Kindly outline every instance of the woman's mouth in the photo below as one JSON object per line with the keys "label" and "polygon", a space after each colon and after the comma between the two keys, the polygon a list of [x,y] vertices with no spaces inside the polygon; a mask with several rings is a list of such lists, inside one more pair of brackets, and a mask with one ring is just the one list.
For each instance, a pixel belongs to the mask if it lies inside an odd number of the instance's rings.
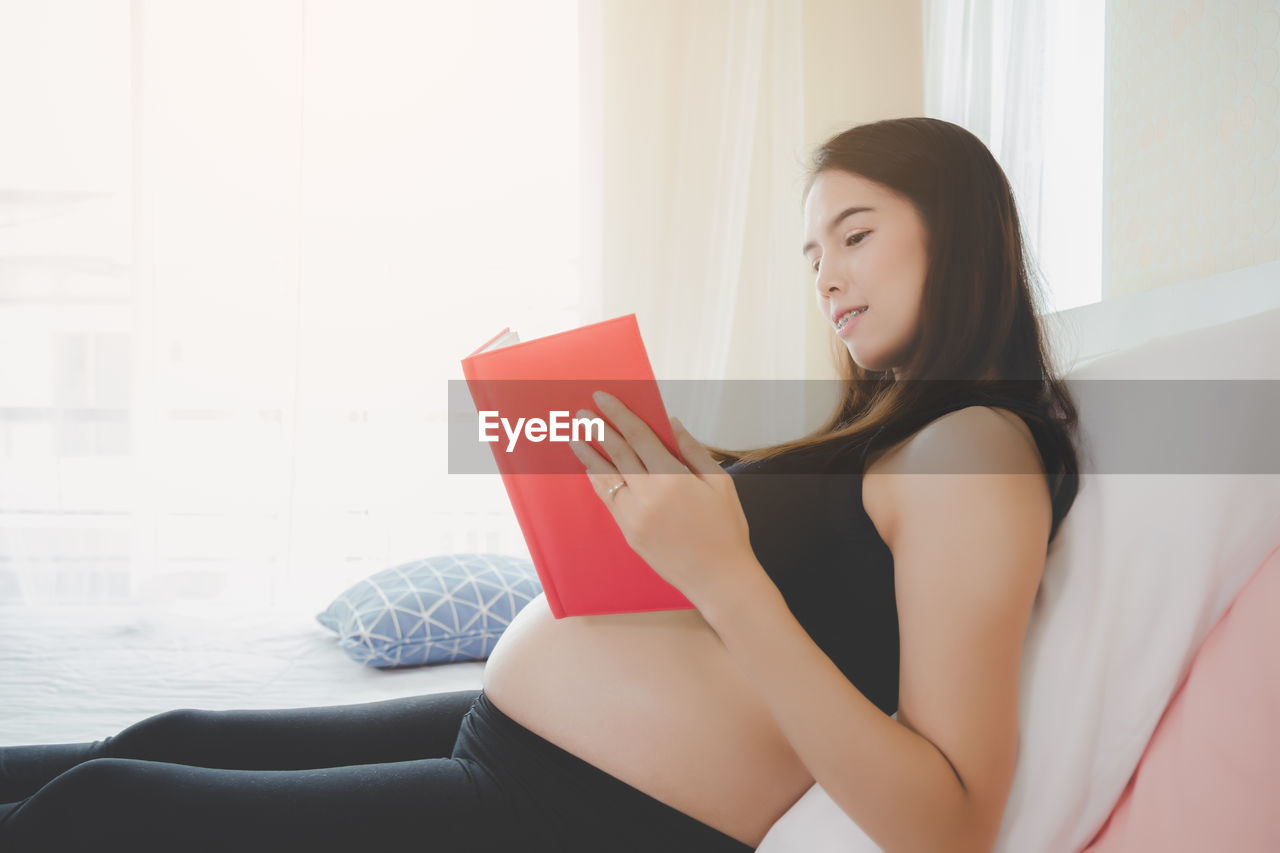
{"label": "woman's mouth", "polygon": [[838,318],[836,324],[836,328],[837,334],[844,338],[847,334],[868,309],[865,305],[860,308],[853,309]]}

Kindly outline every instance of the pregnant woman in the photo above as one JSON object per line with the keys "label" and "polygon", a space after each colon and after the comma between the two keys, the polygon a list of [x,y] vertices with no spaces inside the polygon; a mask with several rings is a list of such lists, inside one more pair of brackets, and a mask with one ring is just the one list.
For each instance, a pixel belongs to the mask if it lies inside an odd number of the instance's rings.
{"label": "pregnant woman", "polygon": [[432,851],[749,851],[815,781],[885,851],[986,851],[992,848],[1003,816],[1017,756],[1019,676],[1024,637],[1050,544],[1076,495],[1075,408],[1047,358],[1014,201],[1004,173],[981,141],[955,124],[910,117],[857,126],[828,140],[814,154],[803,196],[804,254],[841,377],[839,404],[816,432],[783,445],[743,452],[702,446],[674,421],[681,459],[671,455],[642,421],[612,397],[595,401],[611,427],[598,447],[574,445],[596,491],[637,553],[692,601],[696,609],[555,619],[541,596],[519,612],[486,663],[482,690],[329,707],[250,711],[174,710],[148,718],[101,742],[0,748],[0,851],[349,851],[357,846]]}

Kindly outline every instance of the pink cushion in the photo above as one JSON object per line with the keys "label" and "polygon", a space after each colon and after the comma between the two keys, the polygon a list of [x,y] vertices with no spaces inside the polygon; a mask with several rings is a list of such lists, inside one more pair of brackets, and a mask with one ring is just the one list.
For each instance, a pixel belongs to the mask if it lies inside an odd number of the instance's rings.
{"label": "pink cushion", "polygon": [[1108,820],[1086,848],[1085,853],[1157,850],[1168,853],[1214,850],[1249,851],[1280,851],[1280,697],[1280,576],[1280,551],[1277,547],[1259,567],[1209,634],[1193,659],[1189,672],[1158,724],[1138,766]]}

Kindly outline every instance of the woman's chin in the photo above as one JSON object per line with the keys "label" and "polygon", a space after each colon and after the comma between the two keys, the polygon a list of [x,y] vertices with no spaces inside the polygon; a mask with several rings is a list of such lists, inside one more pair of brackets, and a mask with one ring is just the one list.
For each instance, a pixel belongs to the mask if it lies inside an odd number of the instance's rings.
{"label": "woman's chin", "polygon": [[861,368],[866,371],[873,372],[879,372],[886,369],[886,365],[879,359],[860,354],[857,348],[853,346],[846,346],[854,362]]}

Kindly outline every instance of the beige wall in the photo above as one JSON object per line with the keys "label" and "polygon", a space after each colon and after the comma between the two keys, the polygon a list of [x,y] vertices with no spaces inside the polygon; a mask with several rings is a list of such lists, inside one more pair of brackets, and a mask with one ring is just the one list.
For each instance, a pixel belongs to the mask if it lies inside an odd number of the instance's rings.
{"label": "beige wall", "polygon": [[828,137],[855,124],[895,117],[923,115],[924,105],[922,16],[921,2],[878,2],[874,0],[803,0],[803,14],[805,109],[805,141],[810,149]]}
{"label": "beige wall", "polygon": [[[667,296],[645,282],[670,282],[691,274],[683,261],[698,260],[699,238],[723,205],[719,200],[741,184],[714,185],[722,145],[721,110],[695,108],[735,94],[722,73],[727,40],[698,38],[707,26],[741,28],[743,16],[725,14],[726,0],[701,6],[682,0],[606,0],[599,5],[602,54],[601,88],[605,94],[601,123],[604,226],[598,238],[606,287],[600,316],[636,311],[643,327],[646,317],[669,313]],[[772,99],[791,90],[766,88],[758,102],[757,146],[777,146],[767,124],[781,114],[803,128],[793,145],[788,135],[781,155],[756,158],[771,170],[783,159],[794,172],[752,179],[740,285],[740,325],[755,323],[748,312],[764,310],[759,288],[778,288],[778,281],[808,281],[801,255],[801,170],[810,151],[829,136],[862,122],[923,113],[923,44],[920,0],[799,0],[800,20],[795,118]],[[823,322],[810,292],[794,322],[804,324],[803,376],[827,379],[835,374],[827,348],[838,341]],[[738,333],[731,343],[730,371],[746,371],[739,379],[771,374],[758,362],[771,359],[759,335]],[[706,217],[685,234],[675,233],[673,218],[690,209]],[[791,66],[779,72],[770,65],[791,48],[787,43],[765,63],[761,76],[789,81]],[[686,359],[652,351],[656,370],[676,370]],[[706,285],[694,278],[684,299],[696,299]],[[772,4],[770,13],[790,13],[794,7]],[[700,332],[692,328],[684,337],[694,339]],[[785,273],[768,267],[782,262]]]}
{"label": "beige wall", "polygon": [[1280,259],[1280,51],[1280,0],[1108,0],[1105,97],[1103,289],[1107,298]]}
{"label": "beige wall", "polygon": [[[878,2],[874,0],[803,0],[804,134],[806,153],[831,136],[853,125],[889,118],[923,115],[924,107],[922,3],[918,2]],[[809,312],[806,375],[820,379],[835,375],[827,349],[836,340],[815,307]],[[798,246],[795,255],[801,264]]]}

